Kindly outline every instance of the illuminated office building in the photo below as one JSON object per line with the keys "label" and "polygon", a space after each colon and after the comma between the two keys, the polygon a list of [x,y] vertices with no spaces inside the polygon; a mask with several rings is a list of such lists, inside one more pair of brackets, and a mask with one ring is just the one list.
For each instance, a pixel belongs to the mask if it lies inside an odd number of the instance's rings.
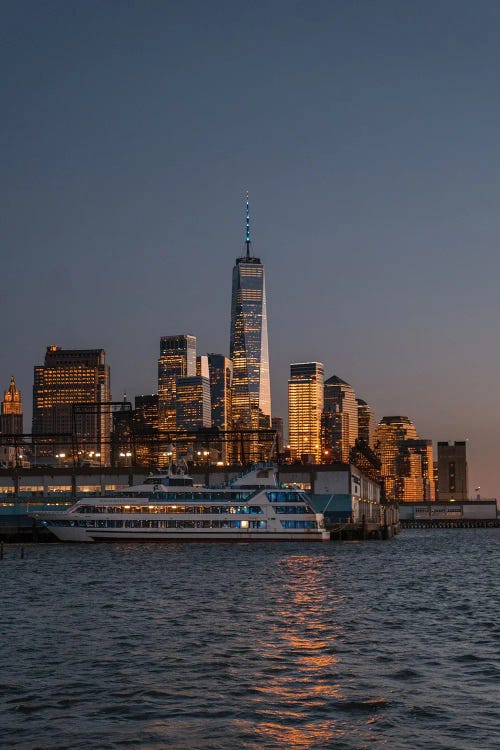
{"label": "illuminated office building", "polygon": [[438,452],[438,476],[439,500],[455,500],[460,501],[468,499],[468,471],[466,451],[466,441],[459,441],[454,443],[442,442],[438,442],[437,448]]}
{"label": "illuminated office building", "polygon": [[[433,450],[432,441],[428,439],[407,439],[404,444],[404,452],[409,455],[414,454],[420,457],[420,473],[422,482],[421,495],[416,494],[415,501],[417,502],[423,499],[425,501],[436,501],[436,496],[434,474]],[[411,499],[405,495],[406,502]]]}
{"label": "illuminated office building", "polygon": [[254,429],[271,427],[271,405],[266,299],[264,268],[260,259],[251,254],[249,205],[247,196],[246,209],[246,254],[238,258],[233,269],[230,338],[230,354],[233,364],[232,416],[235,426]]}
{"label": "illuminated office building", "polygon": [[367,443],[370,448],[373,449],[376,424],[375,418],[371,409],[367,403],[363,400],[358,398],[357,400],[358,414],[358,437]]}
{"label": "illuminated office building", "polygon": [[178,430],[194,431],[211,427],[211,414],[210,383],[207,377],[194,375],[194,376],[178,378],[176,382],[176,422]]}
{"label": "illuminated office building", "polygon": [[176,383],[179,378],[196,376],[196,337],[191,335],[163,336],[160,342],[160,356],[158,360],[158,392],[159,426],[161,430],[176,430]]}
{"label": "illuminated office building", "polygon": [[[110,452],[111,414],[109,403],[111,399],[110,388],[110,369],[106,362],[105,351],[101,349],[89,350],[67,350],[54,346],[48,346],[46,352],[44,365],[34,367],[33,408],[32,432],[34,437],[40,434],[40,439],[35,442],[39,456],[62,453],[67,460],[76,446],[80,452],[80,460],[84,460],[89,456],[105,465],[109,464]],[[49,433],[60,433],[59,437],[49,438]]]}
{"label": "illuminated office building", "polygon": [[374,449],[381,461],[381,474],[384,484],[386,499],[401,502],[415,502],[435,499],[435,490],[433,476],[432,442],[418,437],[415,425],[406,416],[391,416],[383,418],[376,428],[375,434]]}
{"label": "illuminated office building", "polygon": [[208,375],[210,382],[211,410],[212,416],[212,427],[225,431],[231,430],[232,424],[232,389],[233,367],[232,361],[228,358],[220,354],[211,353],[207,355],[208,363]]}
{"label": "illuminated office building", "polygon": [[158,394],[149,394],[147,395],[139,395],[135,397],[134,422],[138,430],[143,429],[158,429]]}
{"label": "illuminated office building", "polygon": [[158,436],[158,394],[148,394],[135,396],[135,406],[133,415],[136,461],[138,465],[142,465],[154,467],[159,465],[158,455],[159,451]]}
{"label": "illuminated office building", "polygon": [[21,394],[16,385],[13,375],[10,380],[10,384],[8,390],[4,392],[4,397],[1,408],[0,423],[0,432],[4,434],[19,435],[23,433],[23,423],[22,400]]}
{"label": "illuminated office building", "polygon": [[355,443],[358,436],[358,406],[354,389],[346,382],[334,375],[324,382],[324,412],[342,412],[347,414],[349,418],[348,433],[348,447],[351,448]]}
{"label": "illuminated office building", "polygon": [[291,364],[288,386],[289,445],[292,457],[300,460],[303,456],[313,457],[315,462],[321,462],[321,417],[323,410],[324,365],[319,362],[308,362]]}

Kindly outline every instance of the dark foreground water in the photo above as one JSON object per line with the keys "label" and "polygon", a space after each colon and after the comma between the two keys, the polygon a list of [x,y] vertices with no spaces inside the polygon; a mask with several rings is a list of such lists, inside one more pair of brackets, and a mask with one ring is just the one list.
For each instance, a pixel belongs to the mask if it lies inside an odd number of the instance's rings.
{"label": "dark foreground water", "polygon": [[6,748],[93,750],[127,748],[146,750],[272,748],[358,750],[363,748],[485,750],[500,747],[498,692],[499,610],[499,530],[465,530],[407,531],[391,542],[245,545],[34,545],[26,548],[26,559],[19,560],[20,547],[8,546],[1,562],[0,745]]}

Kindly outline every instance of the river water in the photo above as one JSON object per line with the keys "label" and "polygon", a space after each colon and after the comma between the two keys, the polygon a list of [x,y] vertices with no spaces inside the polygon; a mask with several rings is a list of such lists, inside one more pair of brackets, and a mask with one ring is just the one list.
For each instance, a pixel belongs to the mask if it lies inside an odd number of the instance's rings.
{"label": "river water", "polygon": [[498,608],[500,531],[496,529],[405,531],[392,541],[318,544],[163,544],[30,545],[20,560],[20,546],[7,546],[1,563],[0,746],[11,749],[133,750],[300,749],[489,750],[500,747],[498,694],[500,625]]}

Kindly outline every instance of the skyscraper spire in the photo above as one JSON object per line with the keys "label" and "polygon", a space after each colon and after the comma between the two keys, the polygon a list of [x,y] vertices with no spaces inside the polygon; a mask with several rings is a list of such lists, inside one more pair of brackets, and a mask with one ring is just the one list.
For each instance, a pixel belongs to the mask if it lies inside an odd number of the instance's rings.
{"label": "skyscraper spire", "polygon": [[250,235],[250,222],[249,199],[249,195],[247,191],[246,198],[246,241],[245,239],[246,245],[246,257],[250,259],[250,246],[251,242]]}

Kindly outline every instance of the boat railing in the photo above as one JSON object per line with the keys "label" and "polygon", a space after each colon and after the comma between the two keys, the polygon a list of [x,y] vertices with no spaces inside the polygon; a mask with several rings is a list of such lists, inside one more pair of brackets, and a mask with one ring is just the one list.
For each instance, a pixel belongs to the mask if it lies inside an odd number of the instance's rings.
{"label": "boat railing", "polygon": [[223,489],[231,486],[236,482],[254,472],[260,470],[266,469],[270,469],[274,468],[274,464],[270,462],[260,462],[253,464],[245,470],[239,473],[228,481],[221,484],[213,489]]}

